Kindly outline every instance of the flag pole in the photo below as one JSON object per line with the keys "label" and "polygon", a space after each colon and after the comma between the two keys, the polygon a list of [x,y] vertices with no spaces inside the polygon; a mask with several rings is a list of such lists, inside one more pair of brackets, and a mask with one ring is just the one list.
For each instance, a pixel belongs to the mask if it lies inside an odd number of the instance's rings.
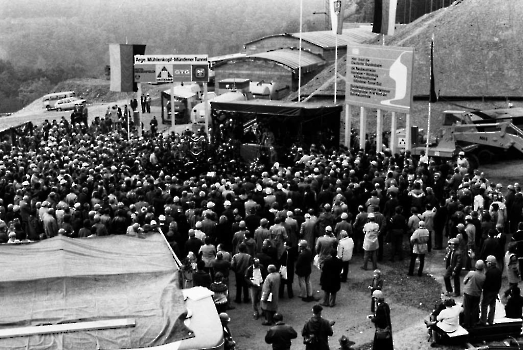
{"label": "flag pole", "polygon": [[299,50],[298,79],[298,102],[302,101],[301,100],[301,79],[302,75],[301,70],[301,63],[302,43],[302,32],[303,12],[303,0],[300,0],[300,31],[299,46]]}
{"label": "flag pole", "polygon": [[434,34],[432,34],[431,43],[430,53],[429,76],[430,81],[429,98],[428,110],[427,127],[426,151],[425,153],[428,160],[429,154],[430,132],[431,110],[431,105],[435,96],[434,80],[433,73],[433,64],[434,42]]}
{"label": "flag pole", "polygon": [[334,80],[334,104],[338,103],[337,102],[337,75],[338,55],[338,35],[336,31],[335,36],[335,61]]}

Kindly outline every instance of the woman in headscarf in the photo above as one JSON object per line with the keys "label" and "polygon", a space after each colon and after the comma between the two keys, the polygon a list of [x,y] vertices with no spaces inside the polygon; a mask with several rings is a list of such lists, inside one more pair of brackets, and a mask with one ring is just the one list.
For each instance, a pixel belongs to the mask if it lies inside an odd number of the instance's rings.
{"label": "woman in headscarf", "polygon": [[381,290],[377,290],[373,292],[373,297],[377,299],[377,304],[375,313],[369,317],[371,321],[376,325],[375,334],[373,344],[373,350],[394,350],[393,344],[392,331],[390,315],[390,307],[385,301],[383,294]]}

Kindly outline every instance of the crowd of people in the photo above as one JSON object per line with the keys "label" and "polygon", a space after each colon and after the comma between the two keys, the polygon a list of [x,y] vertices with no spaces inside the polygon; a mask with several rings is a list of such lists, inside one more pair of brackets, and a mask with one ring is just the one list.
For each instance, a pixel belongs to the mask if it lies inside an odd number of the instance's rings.
{"label": "crowd of people", "polygon": [[[469,169],[463,153],[456,160],[439,161],[414,157],[407,151],[397,155],[386,151],[378,153],[343,148],[327,150],[321,147],[292,148],[292,162],[259,168],[240,165],[239,159],[227,157],[228,139],[217,149],[215,158],[191,158],[193,135],[172,135],[144,138],[128,137],[115,129],[100,129],[94,121],[89,127],[83,123],[69,123],[64,119],[35,127],[31,135],[22,136],[19,143],[0,152],[0,243],[36,241],[60,235],[76,238],[114,234],[138,236],[162,232],[176,254],[183,262],[180,281],[184,288],[200,285],[213,290],[217,309],[223,313],[234,306],[231,301],[251,303],[254,320],[263,315],[263,325],[275,326],[282,322],[278,300],[287,292],[287,297],[294,297],[295,278],[302,302],[315,301],[310,278],[314,265],[321,270],[321,287],[324,292],[323,302],[313,308],[314,317],[321,317],[321,307],[336,307],[336,294],[347,279],[352,255],[362,255],[364,271],[370,262],[374,271],[386,257],[392,261],[411,255],[408,275],[413,275],[416,259],[420,261],[417,275],[422,276],[425,255],[434,250],[448,249],[445,282],[448,294],[460,296],[461,269],[481,269],[480,259],[502,270],[505,265],[512,288],[506,295],[516,295],[523,240],[523,195],[519,184],[510,184],[505,192],[502,185],[490,183],[480,171]],[[389,308],[380,289],[372,287],[373,304],[371,320],[376,324],[375,344],[381,349],[393,348]],[[493,322],[483,314],[483,304],[492,308],[491,299],[485,297],[489,288],[498,289],[496,281],[490,282],[488,275],[483,284],[482,322]],[[477,291],[470,291],[465,282],[465,294],[477,309]],[[308,325],[301,330],[304,340],[319,329]],[[321,342],[332,334],[331,326],[321,328]],[[507,235],[512,233],[513,244],[505,251]],[[232,274],[235,282],[235,293],[229,290]],[[203,172],[198,167],[202,162],[212,171]],[[392,249],[383,249],[388,242]]]}

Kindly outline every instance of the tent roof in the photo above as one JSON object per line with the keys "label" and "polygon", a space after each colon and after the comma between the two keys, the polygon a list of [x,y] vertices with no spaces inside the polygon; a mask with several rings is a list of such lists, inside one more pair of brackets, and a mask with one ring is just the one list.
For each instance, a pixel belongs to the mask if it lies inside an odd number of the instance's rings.
{"label": "tent roof", "polygon": [[15,326],[37,326],[45,324],[55,325],[88,321],[99,321],[118,318],[133,319],[136,323],[135,327],[37,335],[0,339],[0,349],[23,349],[28,347],[34,350],[74,349],[78,350],[100,348],[104,349],[152,347],[193,337],[193,332],[184,325],[182,315],[186,310],[182,293],[177,287],[177,275],[178,265],[162,235],[155,233],[142,238],[123,236],[112,236],[75,239],[59,236],[39,242],[19,245],[11,244],[0,245],[0,261],[4,272],[0,287],[2,291],[0,327],[5,330]]}
{"label": "tent roof", "polygon": [[[162,240],[154,239],[134,239],[124,236],[112,236],[83,239],[72,239],[62,236],[33,244],[21,245],[0,245],[0,263],[4,270],[2,277],[2,282],[24,281],[41,279],[86,276],[98,276],[124,274],[174,272],[179,269],[173,258],[167,254],[160,255],[156,253],[165,249],[165,244]],[[117,254],[113,251],[118,248]]]}

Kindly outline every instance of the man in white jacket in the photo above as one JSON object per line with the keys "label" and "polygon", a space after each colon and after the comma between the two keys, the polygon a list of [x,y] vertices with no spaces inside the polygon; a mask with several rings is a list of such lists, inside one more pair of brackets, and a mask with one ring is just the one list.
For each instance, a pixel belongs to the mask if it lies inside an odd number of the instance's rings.
{"label": "man in white jacket", "polygon": [[353,253],[354,246],[354,242],[352,238],[348,236],[348,233],[343,229],[340,233],[340,240],[338,244],[337,251],[337,255],[340,260],[342,260],[343,265],[343,269],[341,275],[341,282],[346,282],[349,270],[349,263],[352,257]]}

